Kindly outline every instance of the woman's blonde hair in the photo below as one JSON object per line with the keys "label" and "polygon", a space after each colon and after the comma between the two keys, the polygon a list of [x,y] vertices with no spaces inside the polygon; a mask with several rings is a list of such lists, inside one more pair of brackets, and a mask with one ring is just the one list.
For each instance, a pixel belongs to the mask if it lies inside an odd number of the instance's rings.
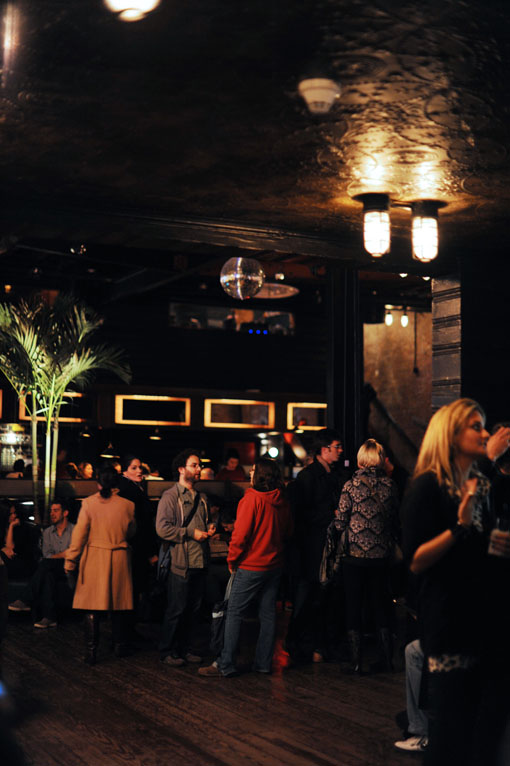
{"label": "woman's blonde hair", "polygon": [[441,407],[431,418],[423,439],[414,472],[413,478],[428,472],[434,472],[440,485],[444,485],[449,493],[453,496],[459,495],[460,491],[458,480],[455,474],[456,436],[475,412],[479,412],[485,424],[485,413],[481,407],[476,401],[466,398],[461,398]]}
{"label": "woman's blonde hair", "polygon": [[357,461],[359,466],[364,467],[376,467],[383,468],[385,463],[386,455],[383,446],[374,439],[368,438],[359,449],[357,455]]}

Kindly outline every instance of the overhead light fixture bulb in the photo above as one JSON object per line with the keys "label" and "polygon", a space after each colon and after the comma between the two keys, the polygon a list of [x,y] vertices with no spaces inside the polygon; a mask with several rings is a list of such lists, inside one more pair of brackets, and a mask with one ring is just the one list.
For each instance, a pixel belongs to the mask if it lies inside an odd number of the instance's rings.
{"label": "overhead light fixture bulb", "polygon": [[118,18],[127,22],[137,21],[142,19],[159,5],[160,0],[104,0],[106,7],[111,11],[118,14]]}
{"label": "overhead light fixture bulb", "polygon": [[438,210],[447,204],[436,200],[420,200],[412,203],[412,250],[413,258],[422,262],[429,262],[437,258],[439,243],[438,220]]}
{"label": "overhead light fixture bulb", "polygon": [[365,250],[374,258],[378,258],[390,251],[391,232],[389,208],[389,195],[384,193],[366,193],[354,196],[354,199],[362,203],[364,216],[363,221],[363,234]]}
{"label": "overhead light fixture bulb", "polygon": [[385,315],[385,319],[384,319],[386,326],[390,327],[393,323],[393,316],[391,312],[392,311],[386,311]]}
{"label": "overhead light fixture bulb", "polygon": [[402,328],[406,328],[408,326],[409,322],[409,317],[406,310],[403,314],[402,314],[400,319]]}

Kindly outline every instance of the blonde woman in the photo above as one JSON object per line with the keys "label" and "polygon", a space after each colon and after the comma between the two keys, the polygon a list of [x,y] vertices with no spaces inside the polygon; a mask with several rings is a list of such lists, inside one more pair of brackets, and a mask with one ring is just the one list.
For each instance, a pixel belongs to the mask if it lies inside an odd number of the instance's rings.
{"label": "blonde woman", "polygon": [[386,455],[382,446],[374,439],[368,439],[360,448],[357,455],[358,469],[353,476],[343,487],[335,519],[332,524],[338,534],[345,532],[345,554],[342,572],[345,592],[346,618],[353,671],[361,674],[361,641],[363,604],[365,599],[369,602],[378,631],[382,669],[392,670],[392,649],[389,625],[390,603],[388,580],[389,563],[398,535],[398,494],[395,482],[385,474]]}
{"label": "blonde woman", "polygon": [[484,605],[487,568],[487,516],[485,501],[490,487],[489,481],[476,470],[475,461],[488,455],[494,460],[507,444],[510,429],[501,429],[493,438],[488,452],[489,434],[485,428],[485,415],[479,404],[469,399],[458,399],[434,413],[423,439],[412,482],[404,500],[404,551],[412,572],[419,576],[419,619],[420,641],[426,659],[428,700],[431,717],[428,748],[425,757],[425,764],[471,763],[473,736],[479,698],[479,662],[484,631],[489,629],[485,621]]}

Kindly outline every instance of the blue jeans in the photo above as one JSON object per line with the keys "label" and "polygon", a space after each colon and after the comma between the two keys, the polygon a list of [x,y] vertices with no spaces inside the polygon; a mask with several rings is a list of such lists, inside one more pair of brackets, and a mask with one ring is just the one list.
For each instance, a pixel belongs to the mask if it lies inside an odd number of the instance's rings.
{"label": "blue jeans", "polygon": [[423,736],[428,736],[428,719],[426,714],[419,706],[420,693],[424,661],[424,657],[419,640],[415,640],[406,645],[405,652],[406,690],[408,724],[408,731],[410,735]]}
{"label": "blue jeans", "polygon": [[219,669],[223,675],[229,675],[236,672],[235,658],[243,615],[252,601],[259,599],[259,608],[258,612],[260,627],[253,669],[260,672],[270,673],[275,640],[276,624],[276,600],[282,572],[281,568],[267,571],[254,571],[238,569],[235,574],[228,604],[223,650],[217,662]]}

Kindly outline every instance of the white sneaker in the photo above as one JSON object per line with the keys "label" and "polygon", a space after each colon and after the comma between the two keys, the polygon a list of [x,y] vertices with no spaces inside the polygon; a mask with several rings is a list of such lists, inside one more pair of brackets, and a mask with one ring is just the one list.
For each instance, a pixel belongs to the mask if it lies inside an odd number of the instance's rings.
{"label": "white sneaker", "polygon": [[404,740],[395,742],[394,745],[397,749],[404,751],[411,752],[423,752],[427,748],[428,744],[428,737],[423,735],[412,735]]}

